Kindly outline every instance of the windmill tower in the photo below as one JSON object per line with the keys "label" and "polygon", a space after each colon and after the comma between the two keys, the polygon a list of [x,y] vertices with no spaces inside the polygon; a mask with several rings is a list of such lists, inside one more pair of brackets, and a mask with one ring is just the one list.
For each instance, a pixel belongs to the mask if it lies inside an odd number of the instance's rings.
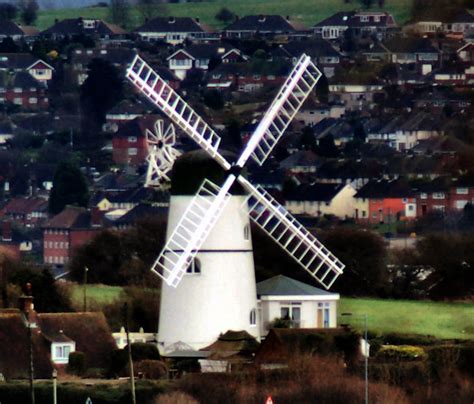
{"label": "windmill tower", "polygon": [[[208,124],[137,55],[127,71],[129,80],[202,148],[223,170],[223,180],[214,182],[206,177],[194,196],[176,195],[171,198],[166,245],[151,269],[165,281],[162,292],[160,315],[159,342],[165,346],[181,340],[197,349],[207,345],[228,329],[242,329],[259,338],[254,270],[250,238],[245,236],[249,218],[261,228],[308,272],[328,289],[342,272],[344,265],[325,248],[322,244],[261,187],[255,187],[240,174],[250,156],[262,165],[322,75],[307,55],[302,55],[236,161],[232,163],[219,151],[220,138]],[[241,186],[247,195],[232,195],[236,184]]]}

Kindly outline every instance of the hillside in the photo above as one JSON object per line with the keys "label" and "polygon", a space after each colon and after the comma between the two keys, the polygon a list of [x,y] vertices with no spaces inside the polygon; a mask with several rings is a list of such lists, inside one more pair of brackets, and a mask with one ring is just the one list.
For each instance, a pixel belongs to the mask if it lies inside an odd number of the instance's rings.
{"label": "hillside", "polygon": [[[240,16],[254,14],[278,14],[287,16],[307,26],[311,26],[338,11],[351,10],[359,8],[359,3],[354,0],[350,3],[346,4],[344,0],[291,0],[283,2],[279,0],[242,0],[238,2],[227,0],[208,1],[208,2],[172,4],[166,4],[166,16],[185,16],[198,17],[204,22],[215,28],[222,28],[223,24],[214,18],[217,12],[224,6]],[[38,28],[42,30],[52,25],[56,19],[73,18],[80,16],[91,18],[108,19],[108,9],[99,7],[90,7],[79,9],[54,9],[40,11],[37,23]],[[399,25],[404,23],[408,20],[412,0],[386,0],[384,9],[393,14]],[[132,10],[131,26],[128,28],[134,28],[142,23],[141,17],[136,10]],[[373,10],[379,10],[375,6]],[[297,15],[294,10],[298,10]]]}

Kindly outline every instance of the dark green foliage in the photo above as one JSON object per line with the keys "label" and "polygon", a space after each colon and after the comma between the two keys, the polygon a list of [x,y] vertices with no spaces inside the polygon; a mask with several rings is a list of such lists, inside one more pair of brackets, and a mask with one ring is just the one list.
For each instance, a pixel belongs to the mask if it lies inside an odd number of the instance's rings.
{"label": "dark green foliage", "polygon": [[20,51],[20,47],[17,45],[15,43],[11,37],[5,37],[0,44],[0,52],[3,53],[15,53]]}
{"label": "dark green foliage", "polygon": [[131,347],[132,351],[132,357],[134,361],[147,360],[145,359],[156,360],[160,360],[160,356],[156,345],[144,343],[133,343]]}
{"label": "dark green foliage", "polygon": [[316,86],[315,92],[317,98],[320,103],[328,103],[329,93],[329,83],[324,73],[323,73]]}
{"label": "dark green foliage", "polygon": [[26,268],[21,268],[11,274],[8,281],[21,287],[24,288],[28,282],[32,284],[32,292],[34,296],[34,302],[36,311],[49,313],[64,312],[71,311],[71,306],[69,296],[67,296],[63,290],[58,289],[52,276],[49,270],[45,269],[41,271],[36,271]]}
{"label": "dark green foliage", "polygon": [[222,7],[215,16],[216,19],[223,22],[224,23],[228,23],[232,21],[235,17],[235,14],[231,11],[225,7]]}
{"label": "dark green foliage", "polygon": [[53,186],[49,201],[49,211],[53,214],[57,214],[63,210],[66,205],[71,205],[83,207],[87,207],[89,199],[88,187],[85,179],[79,168],[68,162],[63,162],[58,165],[53,182]]}
{"label": "dark green foliage", "polygon": [[127,27],[130,22],[130,5],[128,0],[111,0],[109,7],[109,17],[111,21],[115,24],[121,25],[123,27]]}
{"label": "dark green foliage", "polygon": [[88,77],[84,82],[80,89],[80,100],[83,120],[81,124],[83,132],[83,147],[92,147],[97,140],[98,134],[102,125],[105,121],[105,115],[107,111],[123,98],[123,81],[115,67],[110,62],[103,59],[93,59],[88,67],[89,71]]}
{"label": "dark green foliage", "polygon": [[111,377],[115,377],[122,376],[127,374],[126,369],[128,365],[128,355],[126,349],[119,349],[112,351],[109,363],[108,375]]}
{"label": "dark green foliage", "polygon": [[76,352],[71,352],[69,355],[69,361],[67,367],[68,373],[74,374],[77,375],[81,375],[84,373],[85,367],[85,356],[83,352],[75,351]]}
{"label": "dark green foliage", "polygon": [[341,293],[349,295],[370,295],[383,296],[386,292],[388,285],[388,273],[386,263],[387,254],[384,240],[376,233],[355,229],[338,228],[327,232],[324,236],[324,242],[327,248],[346,265],[344,276],[339,277],[336,281],[335,288]]}
{"label": "dark green foliage", "polygon": [[204,104],[208,107],[214,110],[219,110],[223,109],[224,105],[224,100],[220,91],[216,90],[210,90],[205,92],[204,97]]}
{"label": "dark green foliage", "polygon": [[0,19],[13,20],[17,17],[18,9],[14,4],[5,3],[1,3],[3,4],[0,4]]}
{"label": "dark green foliage", "polygon": [[439,341],[433,336],[427,335],[411,334],[401,333],[386,333],[388,334],[383,334],[379,337],[383,342],[384,344],[395,345],[409,345],[426,346],[430,346],[435,344]]}
{"label": "dark green foliage", "polygon": [[316,141],[313,128],[310,126],[305,126],[303,129],[300,139],[300,147],[305,150],[309,150],[314,151],[316,150]]}
{"label": "dark green foliage", "polygon": [[37,0],[20,0],[19,5],[20,17],[22,21],[25,25],[32,25],[36,20],[38,15],[37,15],[39,7],[37,2],[35,1]]}

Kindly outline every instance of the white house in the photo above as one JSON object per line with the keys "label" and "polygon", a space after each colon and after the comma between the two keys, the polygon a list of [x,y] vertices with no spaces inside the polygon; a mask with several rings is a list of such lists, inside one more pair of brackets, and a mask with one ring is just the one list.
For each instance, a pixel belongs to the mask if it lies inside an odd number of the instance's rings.
{"label": "white house", "polygon": [[258,307],[260,318],[261,336],[267,335],[271,323],[277,319],[284,321],[288,321],[288,326],[292,328],[335,328],[337,325],[337,303],[340,297],[339,294],[326,291],[282,275],[279,275],[258,283],[257,284]]}
{"label": "white house", "polygon": [[297,187],[292,194],[291,199],[286,200],[285,207],[289,212],[296,214],[301,214],[314,216],[318,216],[326,214],[330,214],[341,218],[352,217],[354,212],[354,197],[356,190],[351,184],[317,183],[311,184],[303,184]]}

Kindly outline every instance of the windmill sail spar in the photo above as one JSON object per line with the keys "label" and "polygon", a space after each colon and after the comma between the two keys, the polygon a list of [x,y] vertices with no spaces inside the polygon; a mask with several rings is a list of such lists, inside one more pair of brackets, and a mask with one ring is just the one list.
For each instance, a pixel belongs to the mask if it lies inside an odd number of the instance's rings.
{"label": "windmill sail spar", "polygon": [[217,152],[221,139],[217,134],[178,94],[137,54],[127,70],[126,76],[147,98],[161,110],[196,142],[226,169],[230,168],[230,164]]}
{"label": "windmill sail spar", "polygon": [[249,141],[248,146],[244,151],[240,157],[237,165],[242,166],[250,155],[258,164],[262,165],[271,152],[318,81],[322,74],[312,62],[309,56],[303,54],[300,58],[264,116]]}
{"label": "windmill sail spar", "polygon": [[250,194],[245,203],[245,209],[248,206],[250,218],[288,253],[312,276],[328,289],[343,271],[344,265],[302,225],[260,186],[255,187],[249,182],[242,177],[239,177],[239,181],[242,185]]}

